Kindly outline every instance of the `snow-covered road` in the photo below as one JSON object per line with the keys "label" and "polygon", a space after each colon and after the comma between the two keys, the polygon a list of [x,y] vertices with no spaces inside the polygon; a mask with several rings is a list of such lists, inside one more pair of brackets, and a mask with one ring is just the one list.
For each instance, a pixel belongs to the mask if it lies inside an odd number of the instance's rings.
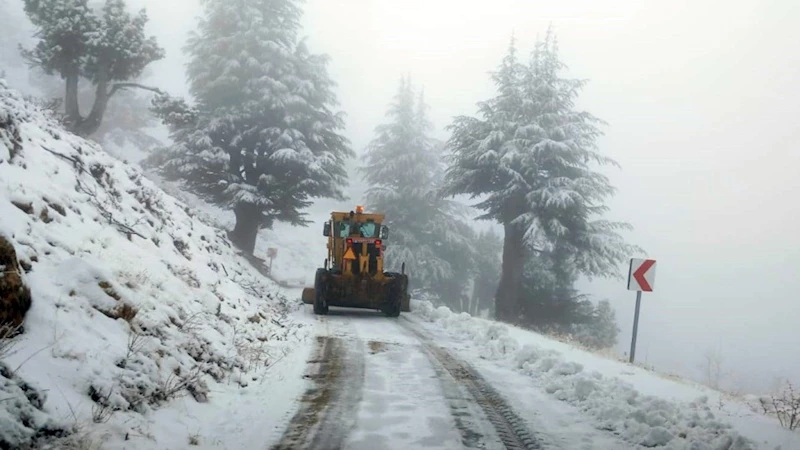
{"label": "snow-covered road", "polygon": [[[329,315],[312,317],[317,337],[305,371],[310,383],[279,442],[270,447],[276,449],[303,448],[332,449],[407,449],[416,448],[459,449],[463,448],[506,449],[568,448],[573,449],[623,449],[629,446],[577,419],[577,410],[544,397],[513,398],[530,389],[530,378],[510,371],[489,373],[490,379],[451,349],[458,342],[443,342],[443,337],[431,338],[423,322],[412,315],[404,315],[397,319],[386,318],[383,314],[366,310],[332,308]],[[503,381],[500,386],[489,379]]]}

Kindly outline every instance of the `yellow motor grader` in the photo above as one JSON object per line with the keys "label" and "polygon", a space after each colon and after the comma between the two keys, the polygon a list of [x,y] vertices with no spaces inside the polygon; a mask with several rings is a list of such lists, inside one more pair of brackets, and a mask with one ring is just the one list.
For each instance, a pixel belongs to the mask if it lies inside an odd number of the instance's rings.
{"label": "yellow motor grader", "polygon": [[328,254],[323,267],[316,271],[314,287],[303,289],[302,299],[305,304],[313,304],[314,314],[327,314],[330,306],[350,307],[380,310],[390,317],[398,317],[401,311],[410,312],[410,297],[408,293],[408,280],[404,263],[400,272],[384,272],[383,267],[384,263],[383,259],[385,244],[389,230],[383,223],[384,215],[380,214],[364,213],[363,207],[359,206],[353,212],[331,212],[331,219],[324,224],[323,235],[328,238]]}

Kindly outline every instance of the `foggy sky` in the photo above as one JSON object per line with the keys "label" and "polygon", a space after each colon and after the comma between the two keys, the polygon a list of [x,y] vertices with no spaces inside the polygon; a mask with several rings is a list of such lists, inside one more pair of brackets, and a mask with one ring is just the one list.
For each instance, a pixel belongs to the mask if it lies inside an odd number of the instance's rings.
{"label": "foggy sky", "polygon": [[[796,324],[800,314],[800,179],[800,160],[796,144],[800,111],[800,43],[795,32],[800,22],[800,3],[793,1],[625,1],[603,0],[534,2],[528,1],[319,1],[308,2],[306,24],[314,50],[330,53],[342,104],[349,116],[348,131],[358,151],[363,149],[378,124],[402,73],[410,73],[418,84],[423,84],[439,137],[448,137],[442,129],[454,115],[475,113],[475,103],[493,93],[487,72],[498,66],[513,31],[526,53],[551,21],[556,27],[562,56],[571,76],[590,79],[579,105],[610,123],[600,149],[620,163],[622,170],[607,170],[619,192],[611,203],[613,218],[630,222],[637,228],[629,237],[659,261],[655,293],[644,295],[637,355],[662,370],[700,375],[704,353],[713,348],[721,353],[729,384],[749,389],[768,388],[776,376],[800,378],[800,332]],[[621,281],[588,284],[588,292],[613,300],[621,325],[620,350],[628,350],[634,297]]]}
{"label": "foggy sky", "polygon": [[[655,365],[658,370],[700,376],[704,351],[714,348],[722,353],[729,385],[749,389],[768,389],[775,376],[800,378],[800,274],[800,179],[800,157],[797,150],[800,82],[800,3],[795,0],[565,0],[535,1],[379,0],[307,0],[304,24],[312,51],[328,53],[342,108],[347,114],[347,133],[356,151],[363,152],[394,93],[400,76],[409,72],[418,86],[423,84],[438,138],[446,139],[444,128],[455,115],[476,113],[475,103],[493,94],[487,72],[498,66],[513,32],[525,54],[552,21],[559,39],[561,54],[571,76],[590,79],[580,99],[580,107],[609,122],[599,148],[623,167],[606,171],[619,191],[611,202],[613,219],[629,221],[636,229],[628,237],[659,261],[655,293],[644,294],[637,358]],[[130,0],[132,6],[146,5],[152,21],[150,29],[167,49],[167,60],[155,64],[151,82],[178,94],[186,94],[181,47],[200,10],[196,0]],[[588,292],[614,302],[621,328],[619,351],[628,348],[635,294],[625,290],[625,281],[602,281],[584,285]]]}

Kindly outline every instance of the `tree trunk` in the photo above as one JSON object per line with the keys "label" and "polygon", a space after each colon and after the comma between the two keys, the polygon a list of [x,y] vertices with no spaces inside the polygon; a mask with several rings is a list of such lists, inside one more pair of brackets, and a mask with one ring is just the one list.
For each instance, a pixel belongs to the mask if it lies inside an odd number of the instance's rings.
{"label": "tree trunk", "polygon": [[72,131],[76,134],[82,137],[88,137],[95,133],[99,128],[106,110],[109,99],[108,82],[101,76],[96,89],[95,97],[92,109],[88,116],[77,124]]}
{"label": "tree trunk", "polygon": [[523,269],[525,260],[524,237],[524,230],[517,226],[505,223],[504,245],[503,249],[501,278],[495,298],[495,315],[498,320],[512,322],[517,322],[520,310],[519,303],[522,287]]}
{"label": "tree trunk", "polygon": [[235,228],[229,234],[230,239],[235,245],[248,254],[252,255],[254,251],[257,235],[260,228],[261,212],[258,206],[245,203],[238,203],[234,209],[236,220]]}
{"label": "tree trunk", "polygon": [[78,90],[79,76],[77,71],[73,74],[69,74],[65,76],[66,89],[64,102],[65,124],[68,128],[72,128],[76,126],[81,122],[82,118],[80,114],[80,110],[78,98]]}

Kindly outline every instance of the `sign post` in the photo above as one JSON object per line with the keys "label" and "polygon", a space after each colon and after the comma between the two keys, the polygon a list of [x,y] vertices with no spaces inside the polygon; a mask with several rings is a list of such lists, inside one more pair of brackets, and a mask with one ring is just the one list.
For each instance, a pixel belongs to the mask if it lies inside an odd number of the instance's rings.
{"label": "sign post", "polygon": [[272,264],[273,266],[273,260],[277,255],[277,248],[268,248],[267,255],[270,261],[269,268],[269,272],[271,275]]}
{"label": "sign post", "polygon": [[633,364],[635,357],[635,353],[642,292],[653,292],[656,268],[656,261],[651,259],[631,259],[629,268],[628,289],[637,291],[634,320],[631,347],[629,357],[629,362]]}

